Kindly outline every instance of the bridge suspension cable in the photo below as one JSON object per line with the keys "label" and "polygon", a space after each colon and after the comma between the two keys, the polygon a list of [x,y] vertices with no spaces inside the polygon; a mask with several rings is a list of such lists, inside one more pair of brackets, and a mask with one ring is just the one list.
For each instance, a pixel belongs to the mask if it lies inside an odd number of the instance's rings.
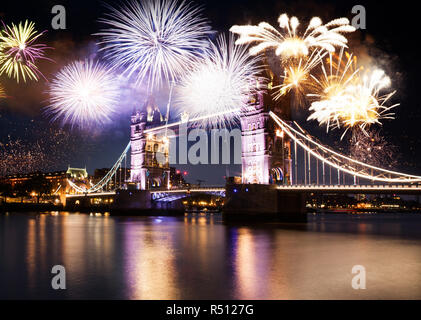
{"label": "bridge suspension cable", "polygon": [[68,180],[69,185],[76,191],[80,193],[93,193],[103,189],[111,180],[114,176],[116,181],[116,177],[117,172],[121,166],[122,163],[126,158],[131,145],[130,141],[116,162],[106,175],[96,184],[91,186],[89,189],[81,187],[77,185],[69,179]]}
{"label": "bridge suspension cable", "polygon": [[[297,144],[309,155],[307,161],[310,169],[310,155],[323,162],[323,169],[326,164],[338,170],[338,185],[341,178],[340,176],[340,172],[346,173],[354,177],[354,185],[355,183],[355,177],[357,177],[373,181],[391,183],[412,183],[421,182],[421,176],[411,175],[395,171],[385,169],[364,163],[346,156],[332,150],[324,146],[312,137],[303,133],[304,131],[300,128],[301,132],[295,129],[290,125],[284,121],[271,111],[269,114],[272,118],[287,135],[294,141],[294,145]],[[307,180],[307,173],[305,177]]]}
{"label": "bridge suspension cable", "polygon": [[205,119],[212,118],[224,115],[230,113],[234,112],[241,111],[241,108],[237,108],[239,109],[235,109],[228,111],[223,111],[208,115],[204,115],[193,118],[189,118],[186,120],[177,121],[172,123],[168,123],[164,125],[147,129],[143,131],[145,134],[148,133],[158,132],[169,129],[169,128],[173,127],[178,126],[184,123],[191,123],[193,124],[201,121]]}

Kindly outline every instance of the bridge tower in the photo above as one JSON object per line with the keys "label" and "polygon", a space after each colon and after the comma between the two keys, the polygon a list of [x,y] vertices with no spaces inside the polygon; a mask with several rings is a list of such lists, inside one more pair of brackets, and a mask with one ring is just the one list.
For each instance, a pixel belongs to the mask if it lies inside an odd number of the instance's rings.
{"label": "bridge tower", "polygon": [[136,183],[137,189],[146,190],[156,188],[169,188],[170,180],[170,171],[168,158],[169,154],[168,152],[169,146],[168,139],[163,135],[152,133],[146,133],[147,129],[165,124],[165,119],[159,110],[153,98],[151,96],[140,111],[136,109],[131,118],[131,182]]}
{"label": "bridge tower", "polygon": [[289,108],[282,108],[273,101],[271,94],[273,83],[269,81],[267,93],[258,90],[251,97],[248,105],[243,111],[241,116],[242,140],[242,184],[291,184],[292,178],[291,145],[287,135],[277,128],[269,116],[270,110],[285,117],[290,117]]}

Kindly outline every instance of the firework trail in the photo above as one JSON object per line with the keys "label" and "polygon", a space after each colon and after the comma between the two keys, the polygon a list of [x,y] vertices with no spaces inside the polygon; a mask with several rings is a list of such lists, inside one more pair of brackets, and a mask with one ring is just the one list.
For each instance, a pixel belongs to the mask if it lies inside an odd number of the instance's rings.
{"label": "firework trail", "polygon": [[177,91],[178,95],[178,105],[189,113],[190,118],[196,118],[201,117],[203,120],[198,124],[203,127],[221,127],[236,120],[242,108],[247,105],[251,93],[256,85],[259,75],[262,70],[259,65],[260,57],[250,57],[247,47],[243,47],[235,46],[232,35],[228,40],[221,34],[216,42],[210,44],[210,50],[203,60],[193,65],[192,70],[186,75]]}
{"label": "firework trail", "polygon": [[45,78],[36,65],[37,61],[42,59],[52,61],[45,56],[45,50],[52,49],[44,44],[37,44],[35,43],[45,32],[38,33],[35,29],[35,24],[26,20],[25,23],[19,23],[19,25],[12,24],[11,26],[3,25],[3,30],[0,31],[0,75],[4,73],[10,78],[14,78],[19,83],[21,77],[25,83],[27,80],[33,80],[38,81],[39,77],[41,76]]}
{"label": "firework trail", "polygon": [[266,22],[262,22],[256,26],[248,25],[231,27],[230,31],[240,35],[235,44],[241,44],[258,43],[250,49],[250,54],[254,55],[262,52],[269,48],[276,48],[275,53],[283,59],[295,58],[309,55],[311,50],[315,48],[331,52],[335,51],[335,47],[346,47],[347,40],[341,33],[355,32],[355,28],[349,24],[349,20],[345,18],[335,19],[324,25],[321,19],[313,16],[304,33],[299,34],[298,29],[300,24],[298,19],[295,17],[288,18],[287,14],[281,14],[278,19],[281,32]]}
{"label": "firework trail", "polygon": [[341,138],[342,140],[348,129],[357,126],[364,132],[366,126],[373,124],[380,124],[380,120],[385,119],[393,119],[393,114],[390,110],[399,105],[398,103],[391,106],[386,106],[386,104],[393,95],[395,91],[383,95],[379,93],[390,86],[390,78],[386,76],[383,70],[376,69],[372,71],[368,70],[364,71],[360,68],[356,67],[356,58],[351,55],[347,54],[345,63],[341,60],[343,56],[341,51],[336,63],[331,55],[328,64],[328,69],[323,63],[322,68],[322,76],[319,78],[312,76],[318,88],[317,93],[308,94],[308,96],[313,98],[317,101],[312,102],[309,109],[312,113],[307,120],[317,120],[320,125],[326,125],[326,129],[345,127],[346,129]]}
{"label": "firework trail", "polygon": [[212,33],[207,21],[201,16],[202,9],[185,1],[169,0],[155,0],[137,1],[133,0],[119,8],[112,8],[106,19],[99,20],[110,28],[104,29],[96,35],[102,36],[103,49],[115,68],[123,68],[128,76],[135,75],[137,84],[146,81],[149,92],[156,87],[161,87],[163,78],[167,83],[178,81],[185,72],[187,67],[194,63],[206,48],[208,43],[207,38]]}
{"label": "firework trail", "polygon": [[119,87],[115,77],[106,66],[91,60],[73,62],[62,69],[53,79],[50,84],[48,92],[50,96],[50,105],[46,107],[46,112],[51,115],[53,120],[61,119],[63,124],[69,124],[83,128],[98,124],[104,124],[110,121],[110,116],[115,112],[119,94]]}

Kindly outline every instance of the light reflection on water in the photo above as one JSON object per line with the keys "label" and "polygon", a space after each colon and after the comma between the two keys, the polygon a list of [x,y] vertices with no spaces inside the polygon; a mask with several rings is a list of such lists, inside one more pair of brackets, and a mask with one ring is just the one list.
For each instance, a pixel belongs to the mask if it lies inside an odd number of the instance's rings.
{"label": "light reflection on water", "polygon": [[[219,216],[151,217],[115,217],[100,215],[54,213],[50,214],[12,214],[0,216],[0,298],[51,299],[91,299],[98,298],[121,299],[320,299],[421,298],[421,216],[409,215],[367,216],[312,216],[308,224],[290,224],[270,223],[255,225],[225,225]],[[51,289],[51,267],[59,263],[66,267],[67,290],[57,291]],[[358,264],[365,266],[367,271],[367,290],[357,290],[351,288],[351,267]]]}

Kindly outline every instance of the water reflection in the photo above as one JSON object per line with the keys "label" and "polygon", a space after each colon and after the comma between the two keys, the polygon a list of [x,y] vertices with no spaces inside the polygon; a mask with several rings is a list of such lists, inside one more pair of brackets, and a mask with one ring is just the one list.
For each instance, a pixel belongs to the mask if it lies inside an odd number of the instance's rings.
{"label": "water reflection", "polygon": [[259,237],[259,239],[255,236],[246,228],[241,228],[237,230],[237,243],[235,260],[236,272],[236,285],[238,288],[238,299],[253,299],[256,295],[261,296],[265,290],[266,285],[258,275],[263,275],[268,269],[268,263],[270,262],[266,246],[267,246],[268,242],[265,235]]}
{"label": "water reflection", "polygon": [[[86,215],[70,216],[66,213],[54,213],[50,215],[46,214],[25,216],[21,215],[14,216],[10,215],[1,220],[6,219],[6,228],[2,230],[1,238],[7,243],[5,252],[12,250],[16,252],[15,257],[3,253],[1,267],[7,270],[0,278],[9,290],[10,297],[16,296],[22,298],[30,297],[43,298],[55,297],[60,298],[68,296],[81,297],[88,293],[95,297],[103,296],[96,292],[92,280],[113,272],[114,246],[115,242],[114,235],[113,221],[105,217],[101,219],[93,219]],[[68,282],[75,284],[66,291],[58,293],[51,290],[51,268],[55,265],[65,265]],[[11,241],[15,235],[10,232],[16,233],[24,241],[24,245]],[[6,294],[2,290],[0,296]]]}
{"label": "water reflection", "polygon": [[176,271],[174,267],[174,262],[176,253],[173,246],[174,240],[174,234],[170,228],[161,225],[162,219],[154,219],[145,223],[141,224],[131,221],[126,221],[124,229],[124,239],[125,261],[124,271],[129,291],[128,297],[131,299],[156,299],[157,296],[161,299],[173,299],[178,298],[178,290],[176,282]]}
{"label": "water reflection", "polygon": [[[56,212],[51,214],[12,214],[0,216],[0,298],[46,299],[91,299],[98,298],[121,299],[310,299],[421,298],[421,217],[407,216],[375,220],[371,217],[336,217],[323,216],[312,218],[308,224],[288,225],[275,223],[256,225],[224,225],[219,215],[188,215],[179,218],[161,217],[114,217],[96,214],[88,215]],[[57,264],[65,265],[67,278],[67,291],[51,290],[51,267]],[[351,286],[351,268],[357,264],[365,265],[367,272],[367,290],[353,290]]]}

